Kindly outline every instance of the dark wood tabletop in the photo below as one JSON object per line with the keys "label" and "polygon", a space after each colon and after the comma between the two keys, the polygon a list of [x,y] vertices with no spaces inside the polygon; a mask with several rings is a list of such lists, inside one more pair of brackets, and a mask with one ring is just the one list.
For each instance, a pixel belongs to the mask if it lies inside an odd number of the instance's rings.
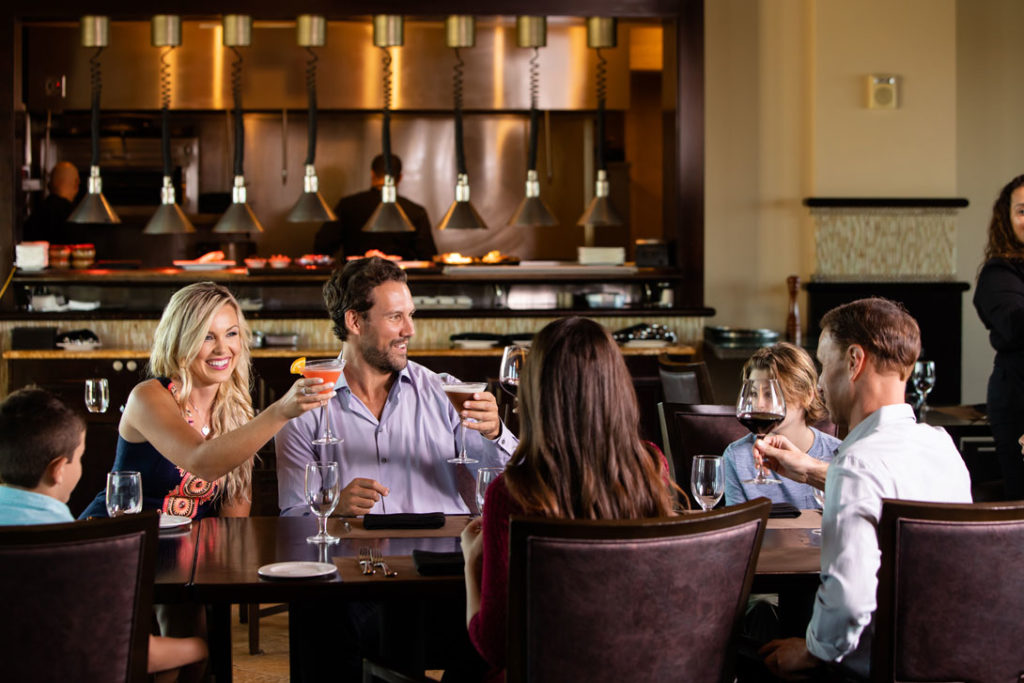
{"label": "dark wood tabletop", "polygon": [[178,530],[166,530],[160,532],[157,555],[154,598],[154,603],[175,603],[190,600],[189,588],[192,581],[192,575],[195,563],[196,544],[199,537],[200,523],[194,522],[186,528]]}

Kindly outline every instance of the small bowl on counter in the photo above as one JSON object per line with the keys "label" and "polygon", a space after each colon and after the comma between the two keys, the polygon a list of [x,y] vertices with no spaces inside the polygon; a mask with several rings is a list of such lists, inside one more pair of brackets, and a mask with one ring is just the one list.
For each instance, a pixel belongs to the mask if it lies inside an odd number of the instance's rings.
{"label": "small bowl on counter", "polygon": [[277,254],[271,256],[268,260],[270,267],[280,269],[287,268],[291,263],[292,259],[285,255]]}
{"label": "small bowl on counter", "polygon": [[260,257],[250,257],[243,260],[248,269],[261,269],[267,267],[267,259]]}

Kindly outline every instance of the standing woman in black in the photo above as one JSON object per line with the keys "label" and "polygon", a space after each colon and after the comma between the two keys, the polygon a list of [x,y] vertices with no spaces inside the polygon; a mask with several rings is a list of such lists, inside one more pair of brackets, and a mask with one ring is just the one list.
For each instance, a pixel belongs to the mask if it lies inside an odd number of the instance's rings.
{"label": "standing woman in black", "polygon": [[985,253],[985,262],[980,271],[973,301],[980,318],[990,333],[990,341],[996,352],[993,370],[988,385],[988,415],[996,445],[996,450],[1003,476],[1006,500],[1024,500],[1024,461],[1018,441],[1024,434],[1024,175],[1020,175],[1005,186],[994,204]]}

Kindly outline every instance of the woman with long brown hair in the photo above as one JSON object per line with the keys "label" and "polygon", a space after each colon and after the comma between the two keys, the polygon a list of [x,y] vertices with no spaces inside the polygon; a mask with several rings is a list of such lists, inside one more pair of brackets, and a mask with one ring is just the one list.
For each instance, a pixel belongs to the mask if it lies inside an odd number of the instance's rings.
{"label": "woman with long brown hair", "polygon": [[996,453],[1002,471],[1006,500],[1024,499],[1024,465],[1018,440],[1024,433],[1024,175],[1019,175],[1003,187],[994,205],[989,227],[984,263],[979,272],[973,303],[981,320],[990,333],[990,342],[996,352],[993,370],[988,383],[987,400],[989,420],[996,445]]}
{"label": "woman with long brown hair", "polygon": [[519,446],[502,475],[487,488],[482,518],[469,523],[462,535],[467,591],[467,620],[470,638],[478,650],[495,669],[504,668],[508,567],[508,526],[511,513],[568,519],[633,519],[672,515],[672,494],[662,474],[662,455],[639,435],[639,411],[632,380],[619,349],[605,328],[590,320],[573,317],[550,322],[534,337],[518,393],[521,426]]}

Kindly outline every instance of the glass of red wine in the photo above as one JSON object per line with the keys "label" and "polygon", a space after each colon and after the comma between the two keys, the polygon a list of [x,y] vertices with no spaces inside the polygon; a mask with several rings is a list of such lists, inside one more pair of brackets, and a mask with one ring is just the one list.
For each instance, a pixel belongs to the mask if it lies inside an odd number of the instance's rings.
{"label": "glass of red wine", "polygon": [[508,345],[504,350],[499,372],[499,381],[502,388],[507,393],[515,400],[524,363],[529,351],[529,347],[524,345]]}
{"label": "glass of red wine", "polygon": [[[736,415],[738,420],[757,437],[763,437],[784,420],[786,413],[785,400],[778,380],[774,378],[745,379],[736,406]],[[743,481],[744,484],[781,484],[781,480],[767,476],[763,462],[753,479]]]}

